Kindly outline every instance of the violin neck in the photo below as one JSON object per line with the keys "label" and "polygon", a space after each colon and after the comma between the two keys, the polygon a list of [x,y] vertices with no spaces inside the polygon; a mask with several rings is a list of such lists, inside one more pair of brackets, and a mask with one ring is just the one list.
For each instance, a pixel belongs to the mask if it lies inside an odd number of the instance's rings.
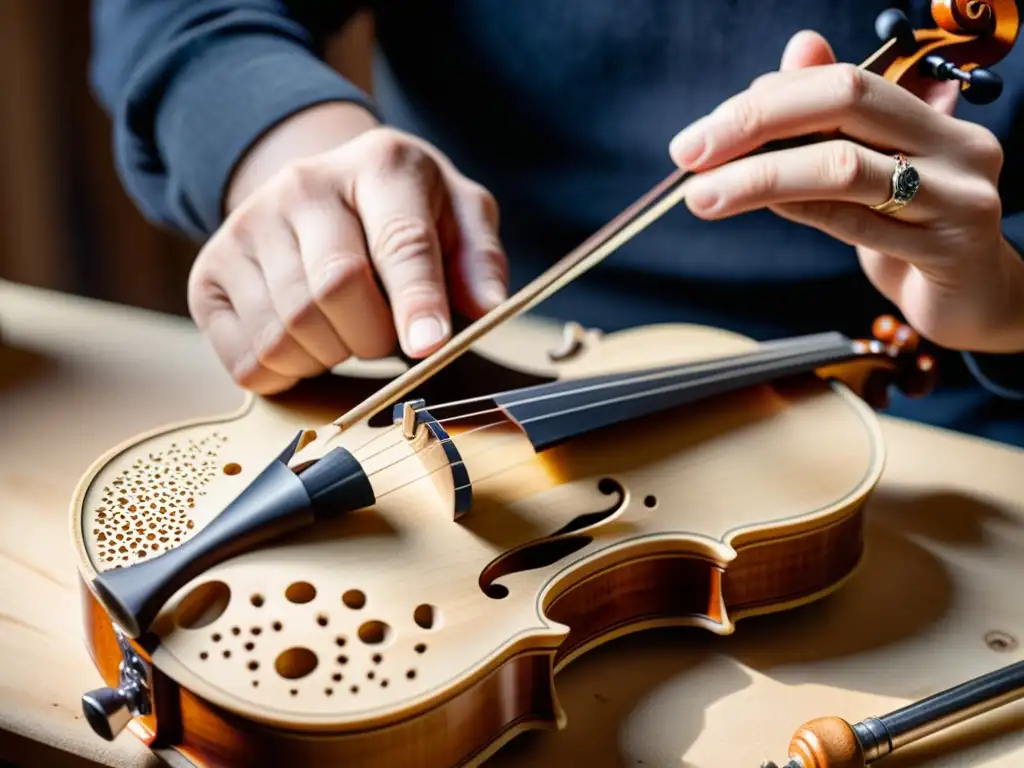
{"label": "violin neck", "polygon": [[508,391],[491,397],[496,405],[525,432],[535,450],[541,451],[583,434],[667,410],[679,406],[785,377],[807,373],[863,356],[863,348],[840,333],[824,333],[762,344],[756,351],[723,358],[582,379],[555,382]]}

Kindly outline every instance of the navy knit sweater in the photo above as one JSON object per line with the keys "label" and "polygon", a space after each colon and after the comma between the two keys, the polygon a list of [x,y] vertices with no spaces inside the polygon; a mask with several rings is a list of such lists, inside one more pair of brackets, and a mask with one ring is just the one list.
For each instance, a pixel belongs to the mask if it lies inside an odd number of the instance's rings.
{"label": "navy knit sweater", "polygon": [[[467,174],[493,191],[502,209],[502,236],[511,261],[514,289],[570,250],[673,170],[666,148],[672,135],[778,64],[786,41],[798,30],[812,28],[828,38],[840,60],[860,62],[878,48],[874,19],[886,7],[900,7],[916,26],[932,26],[926,0],[713,0],[463,0],[350,2],[335,0],[94,0],[92,84],[113,119],[116,161],[125,187],[148,219],[204,239],[219,226],[224,186],[234,165],[253,140],[288,115],[319,102],[348,99],[365,105],[385,121],[435,142]],[[862,275],[853,249],[814,230],[761,211],[714,223],[699,220],[680,205],[597,268],[541,305],[537,312],[611,330],[660,320],[714,324],[761,339],[828,329],[864,337],[877,314],[895,311]],[[926,401],[895,400],[891,413],[1024,446],[1024,355],[942,354],[943,384]],[[1004,143],[1007,158],[1002,180],[1005,235],[1024,254],[1024,44],[994,68],[1006,82],[1001,100],[981,108],[962,102],[958,115],[989,127]],[[321,59],[323,42],[363,4],[374,10],[378,49],[372,98],[332,71]]]}

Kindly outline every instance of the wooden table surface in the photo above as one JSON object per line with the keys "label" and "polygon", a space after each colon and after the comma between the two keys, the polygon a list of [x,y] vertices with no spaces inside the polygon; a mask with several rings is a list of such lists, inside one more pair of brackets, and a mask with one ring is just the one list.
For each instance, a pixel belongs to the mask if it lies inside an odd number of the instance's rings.
{"label": "wooden table surface", "polygon": [[[570,720],[565,731],[521,736],[490,762],[493,766],[618,765],[755,768],[765,756],[782,762],[793,729],[814,716],[837,715],[852,721],[879,714],[1024,657],[1024,451],[886,418],[881,419],[890,453],[884,478],[869,507],[867,559],[856,577],[834,596],[792,613],[741,622],[735,635],[723,639],[695,629],[659,630],[620,639],[570,665],[557,679],[558,694]],[[0,474],[0,758],[31,766],[145,766],[159,763],[125,732],[111,745],[95,737],[80,714],[80,694],[101,684],[82,643],[74,557],[69,534],[68,506],[74,485],[92,460],[112,445],[165,422],[233,410],[242,399],[189,322],[0,282]],[[1024,766],[1024,701],[1001,708],[879,762],[881,766]]]}

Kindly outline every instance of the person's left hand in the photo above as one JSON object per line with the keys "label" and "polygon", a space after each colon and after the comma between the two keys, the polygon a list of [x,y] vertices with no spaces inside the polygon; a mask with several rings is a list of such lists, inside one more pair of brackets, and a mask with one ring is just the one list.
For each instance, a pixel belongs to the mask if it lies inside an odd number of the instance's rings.
{"label": "person's left hand", "polygon": [[[906,321],[926,338],[944,347],[981,352],[1024,352],[1024,262],[1002,235],[1002,207],[997,185],[1004,158],[998,139],[984,127],[952,117],[958,95],[958,83],[925,82],[911,90],[849,64],[838,64],[827,42],[816,33],[802,32],[788,42],[779,72],[769,73],[676,136],[670,146],[671,158],[681,167],[701,172],[687,182],[686,205],[699,218],[718,219],[765,207],[787,219],[814,227],[856,248],[863,270],[879,291],[900,308]],[[904,154],[919,172],[921,184],[915,198],[901,210],[885,215],[870,208],[889,199],[896,152]],[[830,140],[802,147],[742,157],[770,141],[814,134],[830,134]]]}

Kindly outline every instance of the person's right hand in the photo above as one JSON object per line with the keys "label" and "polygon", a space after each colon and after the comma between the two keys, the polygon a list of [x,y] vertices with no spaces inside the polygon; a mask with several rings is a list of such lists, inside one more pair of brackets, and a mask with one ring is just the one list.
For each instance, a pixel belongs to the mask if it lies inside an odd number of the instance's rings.
{"label": "person's right hand", "polygon": [[464,176],[438,150],[413,136],[385,127],[375,127],[328,151],[289,162],[244,199],[199,253],[189,280],[188,305],[195,322],[208,337],[224,366],[240,386],[266,395],[285,390],[303,378],[317,376],[353,355],[364,360],[394,354],[396,339],[406,354],[417,359],[434,351],[451,336],[453,309],[471,320],[481,316],[507,297],[508,266],[498,235],[498,208],[490,192]]}

